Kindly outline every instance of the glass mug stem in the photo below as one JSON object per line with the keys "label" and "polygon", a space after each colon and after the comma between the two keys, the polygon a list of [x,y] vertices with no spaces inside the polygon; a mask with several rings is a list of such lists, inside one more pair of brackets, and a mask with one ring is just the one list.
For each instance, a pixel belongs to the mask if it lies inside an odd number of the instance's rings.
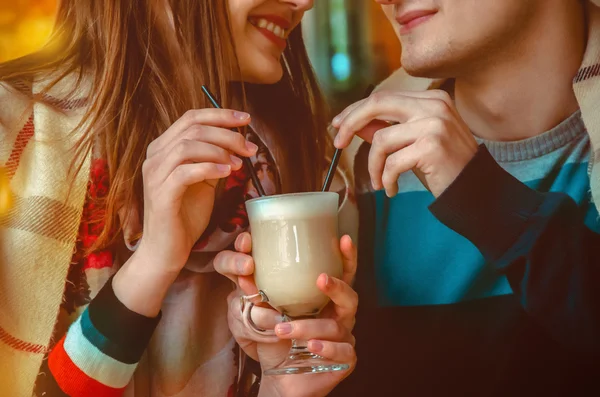
{"label": "glass mug stem", "polygon": [[[319,373],[340,371],[349,369],[349,364],[335,362],[326,358],[313,353],[308,350],[308,341],[304,340],[292,339],[292,344],[287,357],[284,361],[275,367],[264,371],[264,375],[278,375],[312,373]],[[252,308],[258,303],[268,303],[268,298],[263,291],[259,291],[259,293],[254,295],[241,297],[241,308],[242,320],[247,329],[266,342],[267,340],[272,341],[278,340],[274,330],[266,330],[259,327],[253,321],[251,316]],[[284,314],[284,320],[287,322],[294,321],[294,319]],[[316,318],[316,316],[304,316],[303,318]]]}

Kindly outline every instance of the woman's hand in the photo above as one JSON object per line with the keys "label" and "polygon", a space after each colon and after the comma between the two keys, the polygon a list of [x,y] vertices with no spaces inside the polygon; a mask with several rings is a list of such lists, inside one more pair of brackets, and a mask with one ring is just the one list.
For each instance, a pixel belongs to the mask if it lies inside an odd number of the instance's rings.
{"label": "woman's hand", "polygon": [[143,235],[138,248],[133,256],[119,272],[113,281],[113,287],[118,298],[131,310],[149,316],[158,314],[164,295],[186,262],[194,244],[207,227],[213,209],[216,183],[221,178],[227,177],[232,171],[242,167],[242,161],[238,156],[250,157],[256,153],[257,147],[242,136],[230,129],[248,124],[251,118],[248,114],[230,110],[216,109],[189,110],[166,131],[149,145],[143,167],[144,198]]}
{"label": "woman's hand", "polygon": [[251,358],[260,362],[262,369],[268,369],[274,367],[284,361],[288,354],[292,339],[308,340],[308,349],[312,352],[337,362],[350,364],[350,370],[312,375],[308,381],[306,376],[292,375],[263,377],[261,383],[260,396],[270,397],[275,396],[289,397],[312,396],[325,396],[338,384],[353,371],[356,363],[355,340],[352,334],[358,302],[358,295],[350,286],[356,271],[356,250],[349,236],[344,236],[339,243],[343,258],[344,272],[341,280],[322,274],[315,281],[320,289],[331,298],[331,303],[323,310],[318,319],[304,320],[282,323],[281,314],[269,307],[254,307],[252,313],[253,321],[263,329],[275,329],[279,341],[275,341],[271,338],[260,338],[248,331],[242,322],[240,306],[240,296],[258,293],[257,288],[253,280],[254,265],[252,257],[246,254],[251,252],[251,239],[249,233],[243,233],[236,240],[235,247],[238,252],[224,251],[218,254],[214,261],[215,269],[236,283],[238,288],[230,294],[228,319],[230,328],[237,342]]}

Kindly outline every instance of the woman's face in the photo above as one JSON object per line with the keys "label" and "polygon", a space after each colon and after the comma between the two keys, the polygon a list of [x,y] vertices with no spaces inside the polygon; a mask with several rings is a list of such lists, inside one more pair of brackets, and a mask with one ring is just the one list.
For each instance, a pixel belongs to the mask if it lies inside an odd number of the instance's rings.
{"label": "woman's face", "polygon": [[287,44],[287,38],[293,29],[297,28],[305,12],[313,7],[313,0],[228,0],[234,41],[241,72],[241,79],[246,82],[264,84],[273,84],[279,81],[283,75],[283,70],[280,59]]}

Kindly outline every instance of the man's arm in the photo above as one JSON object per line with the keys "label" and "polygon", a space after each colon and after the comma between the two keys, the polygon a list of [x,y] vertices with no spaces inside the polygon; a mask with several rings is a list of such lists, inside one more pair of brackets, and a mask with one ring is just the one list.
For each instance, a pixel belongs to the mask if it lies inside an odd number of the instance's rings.
{"label": "man's arm", "polygon": [[470,240],[499,272],[506,275],[514,292],[519,298],[526,311],[552,335],[561,342],[577,350],[600,351],[600,290],[597,285],[600,280],[600,234],[595,233],[584,225],[584,215],[574,200],[564,193],[540,193],[526,186],[501,168],[494,160],[484,146],[480,146],[479,150],[457,178],[438,198],[430,207],[431,212],[444,224]]}

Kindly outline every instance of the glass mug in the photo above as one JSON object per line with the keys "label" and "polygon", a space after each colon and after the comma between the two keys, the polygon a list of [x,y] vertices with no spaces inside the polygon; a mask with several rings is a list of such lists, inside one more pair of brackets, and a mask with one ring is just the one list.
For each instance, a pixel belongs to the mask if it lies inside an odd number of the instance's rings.
{"label": "glass mug", "polygon": [[[255,265],[254,279],[259,290],[259,294],[241,297],[242,318],[245,325],[250,331],[262,337],[276,336],[274,330],[265,330],[256,326],[251,317],[251,311],[256,303],[265,302],[281,313],[287,321],[316,317],[329,302],[329,298],[317,288],[316,282],[319,275],[323,273],[340,279],[344,270],[339,245],[338,218],[339,194],[331,192],[313,192],[311,193],[285,194],[252,199],[246,202],[252,239],[252,254]],[[286,360],[274,368],[263,371],[265,375],[273,375],[328,372],[346,370],[350,367],[345,363],[337,363],[308,351],[307,341],[293,340],[291,349]]]}

